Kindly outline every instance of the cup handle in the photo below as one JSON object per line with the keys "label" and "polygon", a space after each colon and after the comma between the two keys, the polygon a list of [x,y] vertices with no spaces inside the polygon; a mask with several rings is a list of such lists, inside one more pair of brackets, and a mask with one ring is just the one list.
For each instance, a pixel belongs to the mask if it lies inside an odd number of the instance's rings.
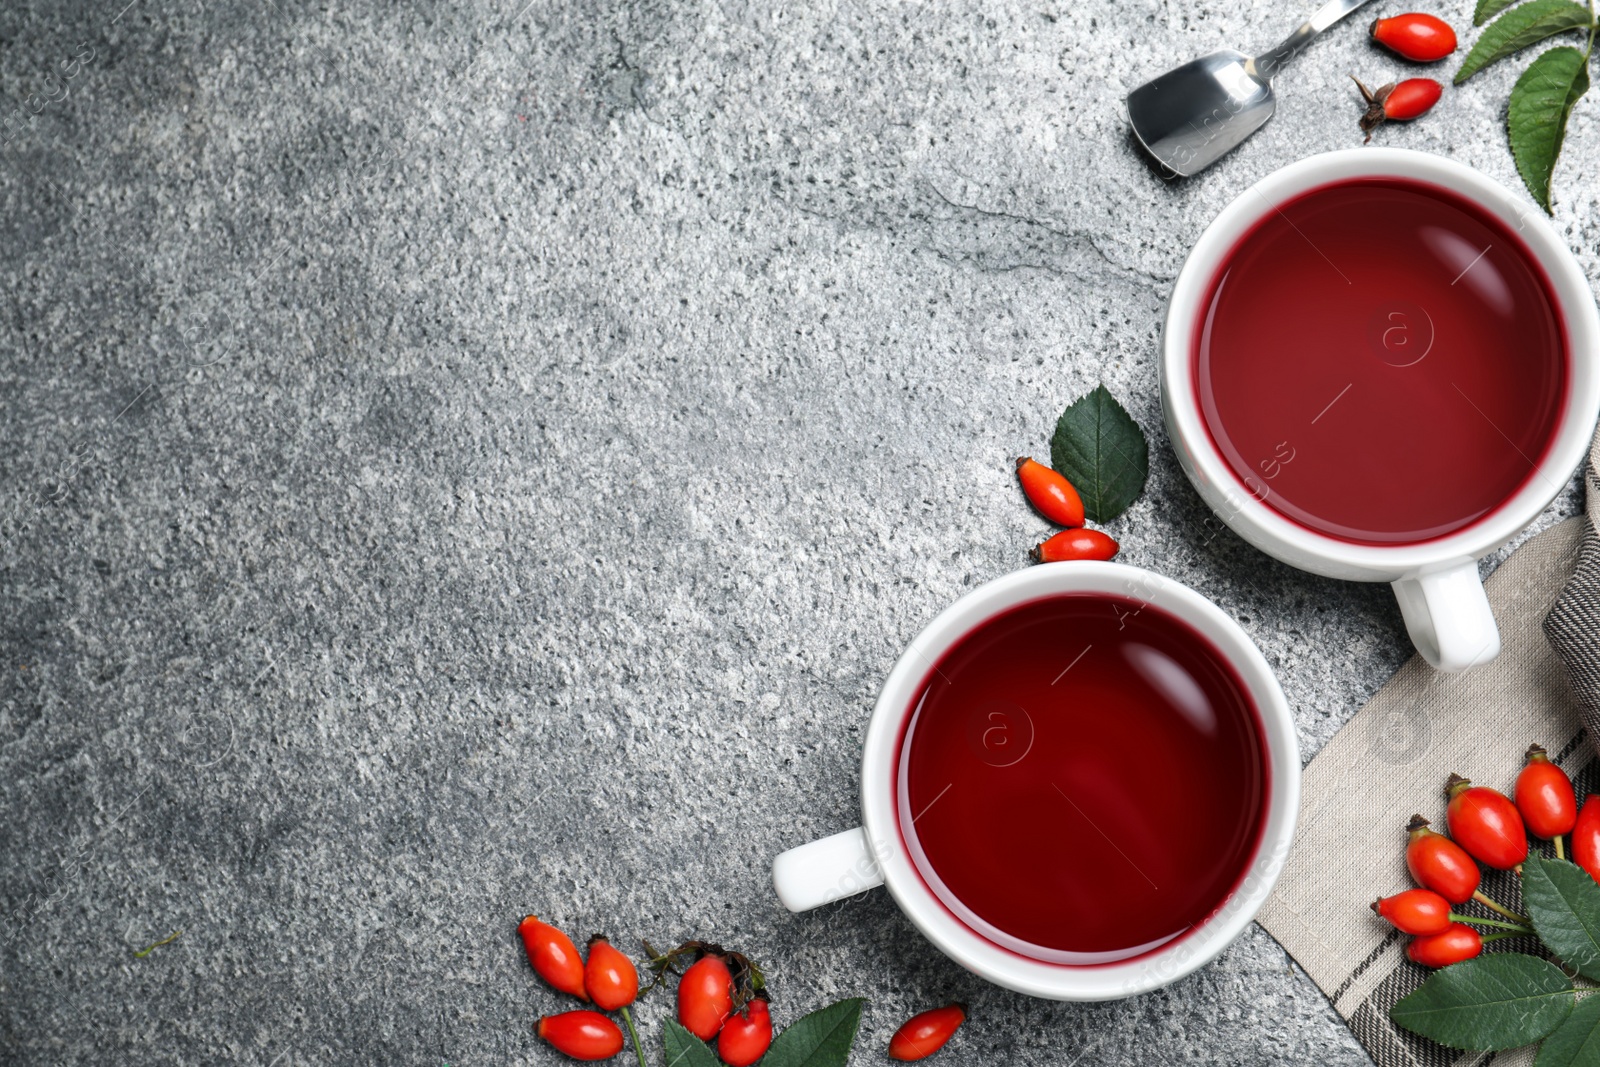
{"label": "cup handle", "polygon": [[1449,564],[1445,568],[1405,577],[1392,583],[1407,628],[1414,645],[1429,664],[1442,671],[1453,672],[1492,661],[1500,651],[1499,632],[1478,573],[1476,560],[1468,559]]}
{"label": "cup handle", "polygon": [[863,828],[856,827],[786,851],[774,858],[772,871],[774,887],[781,902],[792,912],[804,912],[845,897],[852,896],[883,884],[883,877]]}

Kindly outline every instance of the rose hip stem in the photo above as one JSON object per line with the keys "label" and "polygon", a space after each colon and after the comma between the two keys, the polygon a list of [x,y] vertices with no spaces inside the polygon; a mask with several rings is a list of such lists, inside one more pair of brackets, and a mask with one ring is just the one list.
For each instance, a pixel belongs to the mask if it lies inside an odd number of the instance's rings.
{"label": "rose hip stem", "polygon": [[1481,918],[1463,915],[1452,912],[1448,917],[1454,922],[1501,928],[1523,934],[1535,933],[1531,926],[1518,923],[1514,923],[1498,920]]}
{"label": "rose hip stem", "polygon": [[1473,893],[1473,899],[1517,924],[1527,924],[1531,921],[1525,916],[1520,915],[1504,907],[1485,894],[1480,890]]}
{"label": "rose hip stem", "polygon": [[1530,930],[1526,932],[1516,931],[1501,932],[1489,935],[1481,938],[1482,943],[1487,944],[1494,941],[1507,938],[1527,936],[1533,932]]}
{"label": "rose hip stem", "polygon": [[[648,1067],[643,1050],[636,1031],[628,1006],[624,1005],[619,1010],[632,1045],[635,1049],[640,1067]],[[1482,922],[1487,920],[1475,920]]]}

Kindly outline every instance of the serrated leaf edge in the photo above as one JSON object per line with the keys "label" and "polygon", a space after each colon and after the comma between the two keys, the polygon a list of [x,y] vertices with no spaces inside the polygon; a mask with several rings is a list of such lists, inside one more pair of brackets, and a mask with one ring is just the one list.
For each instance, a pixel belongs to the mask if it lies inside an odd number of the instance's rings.
{"label": "serrated leaf edge", "polygon": [[[840,1000],[809,1013],[785,1028],[779,1035],[761,1061],[761,1067],[782,1067],[786,1062],[781,1051],[787,1037],[796,1031],[797,1026],[809,1019],[845,1005],[851,1006],[852,1010],[821,1036],[813,1050],[806,1058],[795,1062],[791,1067],[843,1067],[847,1063],[850,1049],[854,1043],[855,1034],[859,1029],[861,1015],[866,999],[857,997]],[[814,1063],[815,1052],[830,1038],[849,1024],[849,1040],[842,1056],[831,1063],[818,1064]]]}
{"label": "serrated leaf edge", "polygon": [[677,1038],[681,1043],[681,1049],[678,1054],[667,1059],[667,1067],[680,1067],[685,1063],[691,1067],[698,1057],[692,1054],[696,1047],[704,1053],[705,1061],[715,1067],[721,1067],[720,1061],[708,1045],[675,1020],[667,1019],[663,1031],[663,1055],[668,1055],[668,1040]]}
{"label": "serrated leaf edge", "polygon": [[1600,1004],[1600,999],[1592,994],[1577,999],[1573,1009],[1562,1023],[1544,1039],[1533,1067],[1563,1067],[1574,1064],[1594,1063],[1600,1056],[1565,1060],[1558,1064],[1549,1055],[1554,1049],[1552,1042],[1576,1022],[1582,1021],[1579,1014],[1588,1006],[1598,1017],[1587,1023],[1588,1032],[1579,1052],[1590,1046],[1590,1040],[1600,1033],[1600,1011],[1591,1006]]}
{"label": "serrated leaf edge", "polygon": [[[1548,213],[1552,212],[1550,197],[1554,172],[1562,150],[1571,113],[1576,104],[1589,90],[1588,57],[1572,46],[1560,46],[1548,50],[1535,59],[1519,78],[1513,88],[1508,102],[1507,123],[1508,138],[1519,174],[1536,202]],[[1529,129],[1519,131],[1516,124],[1518,105],[1527,101],[1524,95],[1534,92],[1529,81],[1548,74],[1539,67],[1547,58],[1561,53],[1576,54],[1580,59],[1577,75],[1569,82],[1564,104],[1556,121],[1556,131],[1548,169],[1539,174],[1526,156]]]}
{"label": "serrated leaf edge", "polygon": [[[1478,73],[1497,62],[1557,34],[1587,27],[1593,22],[1593,15],[1586,6],[1573,0],[1528,0],[1528,2],[1509,9],[1484,30],[1463,61],[1454,78],[1454,83],[1460,85]],[[1532,32],[1539,28],[1537,35],[1523,39],[1524,35]],[[1548,26],[1540,28],[1545,19],[1552,20]],[[1561,14],[1568,16],[1565,23],[1558,18]]]}
{"label": "serrated leaf edge", "polygon": [[[1063,452],[1077,460],[1077,465],[1091,473],[1092,484],[1089,488],[1076,483],[1085,480],[1080,477],[1074,483],[1084,501],[1086,516],[1096,523],[1110,522],[1125,512],[1142,493],[1148,477],[1148,440],[1141,426],[1102,383],[1067,406],[1057,421],[1051,440],[1052,463],[1055,463],[1055,442],[1061,435],[1062,424],[1079,405],[1088,403],[1093,416],[1092,454],[1071,437],[1063,438]],[[1109,447],[1122,461],[1117,471],[1109,478],[1105,476],[1102,458],[1106,453],[1105,419],[1108,412],[1120,415],[1135,432],[1143,453],[1142,457],[1130,456],[1113,442]],[[1131,486],[1127,502],[1114,511],[1107,510],[1109,492],[1125,481]],[[1059,471],[1071,479],[1069,471]]]}
{"label": "serrated leaf edge", "polygon": [[[1581,869],[1563,860],[1547,859],[1543,857],[1532,857],[1524,867],[1524,880],[1530,868],[1537,869],[1539,877],[1544,878],[1575,918],[1592,951],[1593,960],[1587,969],[1575,961],[1557,953],[1568,966],[1577,968],[1579,973],[1590,979],[1600,978],[1600,942],[1578,906],[1566,893],[1562,886],[1550,873],[1548,868],[1557,865],[1588,877]],[[1531,908],[1532,904],[1525,894],[1524,903]],[[1543,935],[1535,923],[1535,928],[1543,941]],[[1554,950],[1546,941],[1546,947]],[[1600,894],[1600,885],[1596,889]]]}
{"label": "serrated leaf edge", "polygon": [[1507,8],[1521,1],[1519,0],[1478,0],[1473,16],[1473,26],[1481,26],[1490,19]]}
{"label": "serrated leaf edge", "polygon": [[[1495,966],[1494,961],[1521,959],[1544,965],[1543,977],[1548,977],[1552,972],[1564,982],[1564,988],[1530,996],[1512,996],[1494,1003],[1508,1005],[1520,1002],[1530,1003],[1564,997],[1575,999],[1575,991],[1566,975],[1553,964],[1546,960],[1520,953],[1502,953],[1489,956],[1482,956],[1456,964],[1435,973],[1424,984],[1391,1007],[1389,1013],[1391,1021],[1403,1028],[1447,1047],[1458,1048],[1463,1046],[1451,1044],[1414,1028],[1396,1016],[1397,1011],[1424,1018],[1467,1010],[1464,1006],[1430,1009],[1404,1008],[1407,1003],[1422,995],[1429,986],[1457,968],[1470,967],[1481,971],[1485,965]],[[1516,1047],[1534,1040],[1541,1040],[1560,1027],[1571,1014],[1571,1003],[1559,1021],[1545,1033],[1510,1044],[1478,1049],[1476,1051],[1499,1051],[1505,1048]],[[1503,989],[1507,988],[1504,979],[1496,974],[1490,973],[1476,977],[1480,981],[1489,980]]]}

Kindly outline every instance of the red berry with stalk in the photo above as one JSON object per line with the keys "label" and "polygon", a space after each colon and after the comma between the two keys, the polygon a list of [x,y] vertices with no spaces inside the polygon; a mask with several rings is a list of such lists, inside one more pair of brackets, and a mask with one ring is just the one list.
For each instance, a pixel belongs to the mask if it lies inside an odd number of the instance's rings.
{"label": "red berry with stalk", "polygon": [[1508,910],[1479,890],[1481,875],[1478,865],[1468,853],[1452,840],[1432,830],[1427,819],[1418,814],[1413,815],[1407,829],[1406,865],[1411,875],[1421,886],[1436,892],[1453,904],[1461,904],[1474,899],[1515,922],[1526,922],[1526,918]]}
{"label": "red berry with stalk", "polygon": [[1505,795],[1491,788],[1473,785],[1471,780],[1452,773],[1445,786],[1448,798],[1447,821],[1451,837],[1476,859],[1491,867],[1503,870],[1519,868],[1527,854],[1526,830],[1516,807]]}
{"label": "red berry with stalk", "polygon": [[1600,796],[1592,794],[1586,797],[1571,833],[1571,846],[1572,861],[1591,875],[1596,881],[1600,883]]}
{"label": "red berry with stalk", "polygon": [[1360,127],[1365,135],[1365,141],[1370,142],[1373,131],[1386,120],[1410,121],[1427,112],[1440,98],[1443,88],[1436,80],[1425,78],[1415,78],[1385,85],[1376,90],[1369,90],[1360,80],[1353,77],[1368,107],[1360,122]]}
{"label": "red berry with stalk", "polygon": [[1478,956],[1482,952],[1483,940],[1475,930],[1463,924],[1454,924],[1441,933],[1415,938],[1407,947],[1407,956],[1414,962],[1433,968],[1440,968]]}
{"label": "red berry with stalk", "polygon": [[1528,832],[1540,840],[1552,840],[1557,858],[1564,858],[1562,836],[1572,831],[1577,819],[1576,798],[1571,780],[1562,769],[1549,760],[1546,750],[1534,743],[1526,752],[1526,764],[1518,776],[1514,790],[1515,804]]}
{"label": "red berry with stalk", "polygon": [[554,988],[585,1000],[589,999],[584,986],[584,963],[571,939],[561,931],[539,920],[533,915],[527,915],[517,927],[531,964],[536,972]]}
{"label": "red berry with stalk", "polygon": [[584,971],[585,988],[589,997],[596,1006],[606,1011],[618,1011],[632,1004],[637,997],[639,986],[638,973],[632,961],[612,945],[606,937],[597,935],[588,941],[588,957]]}
{"label": "red berry with stalk", "polygon": [[552,1016],[541,1017],[537,1025],[537,1036],[549,1043],[559,1051],[575,1059],[589,1061],[610,1059],[623,1049],[623,1036],[618,1027],[606,1016],[591,1010],[576,1010]]}
{"label": "red berry with stalk", "polygon": [[901,1061],[917,1061],[932,1055],[946,1044],[966,1019],[965,1005],[953,1003],[947,1006],[926,1011],[914,1016],[901,1026],[892,1037],[888,1051],[889,1059]]}
{"label": "red berry with stalk", "polygon": [[1401,932],[1422,937],[1443,934],[1454,924],[1464,924],[1492,927],[1512,932],[1504,936],[1532,934],[1533,930],[1530,925],[1457,914],[1452,911],[1450,903],[1441,895],[1431,890],[1417,888],[1375,901],[1371,906],[1372,910]]}
{"label": "red berry with stalk", "polygon": [[1065,527],[1081,527],[1086,516],[1081,498],[1070,482],[1058,472],[1026,456],[1016,460],[1016,469],[1021,485],[1028,500],[1037,511],[1052,522]]}
{"label": "red berry with stalk", "polygon": [[744,1009],[729,1016],[718,1035],[716,1051],[720,1059],[731,1067],[748,1067],[763,1056],[772,1042],[773,1030],[767,999],[757,997],[750,1000]]}
{"label": "red berry with stalk", "polygon": [[606,1011],[620,1011],[625,1026],[639,1057],[641,1067],[644,1067],[644,1055],[628,1008],[637,998],[639,987],[639,975],[632,961],[612,945],[605,936],[596,935],[587,943],[588,955],[584,971],[584,982],[587,993],[596,1006]]}
{"label": "red berry with stalk", "polygon": [[1409,13],[1373,21],[1370,30],[1373,39],[1404,58],[1418,62],[1433,62],[1452,54],[1457,46],[1456,34],[1450,25],[1435,16],[1422,13]]}
{"label": "red berry with stalk", "polygon": [[1402,932],[1414,935],[1430,935],[1442,933],[1452,925],[1451,904],[1441,895],[1429,889],[1417,888],[1375,901],[1371,906],[1372,910]]}

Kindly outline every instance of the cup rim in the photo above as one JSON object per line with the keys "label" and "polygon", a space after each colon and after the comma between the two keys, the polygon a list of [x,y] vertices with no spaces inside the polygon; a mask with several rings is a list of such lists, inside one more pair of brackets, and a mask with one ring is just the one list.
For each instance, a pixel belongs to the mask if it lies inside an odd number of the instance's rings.
{"label": "cup rim", "polygon": [[[1298,566],[1342,577],[1366,576],[1393,579],[1448,562],[1484,556],[1514,538],[1558,496],[1589,452],[1600,407],[1600,320],[1589,284],[1568,245],[1534,206],[1477,170],[1448,158],[1407,149],[1373,147],[1332,151],[1302,159],[1269,174],[1230,202],[1207,227],[1189,254],[1175,282],[1163,328],[1160,373],[1164,413],[1186,471],[1222,518],[1257,546]],[[1569,384],[1560,420],[1533,475],[1519,490],[1469,526],[1435,539],[1391,544],[1366,544],[1342,540],[1301,525],[1265,504],[1225,460],[1205,425],[1190,360],[1201,302],[1205,299],[1218,266],[1243,235],[1277,204],[1313,189],[1340,181],[1383,176],[1433,184],[1470,200],[1518,236],[1547,276],[1567,338]]]}
{"label": "cup rim", "polygon": [[[1272,891],[1292,843],[1299,806],[1300,764],[1297,734],[1287,701],[1270,665],[1240,625],[1209,600],[1186,585],[1144,569],[1116,563],[1087,561],[1041,565],[998,578],[970,591],[942,611],[908,645],[886,679],[867,730],[862,757],[862,824],[886,886],[902,910],[929,940],[961,965],[999,985],[1028,995],[1061,1000],[1107,1000],[1136,995],[1175,981],[1215,958],[1247,927]],[[1192,625],[1226,656],[1256,703],[1271,776],[1261,837],[1240,883],[1206,922],[1173,944],[1127,961],[1088,966],[1048,963],[1017,954],[982,937],[948,911],[922,879],[900,841],[894,787],[900,737],[918,686],[942,654],[979,624],[1012,607],[1044,597],[1069,593],[1099,593],[1141,600]]]}

